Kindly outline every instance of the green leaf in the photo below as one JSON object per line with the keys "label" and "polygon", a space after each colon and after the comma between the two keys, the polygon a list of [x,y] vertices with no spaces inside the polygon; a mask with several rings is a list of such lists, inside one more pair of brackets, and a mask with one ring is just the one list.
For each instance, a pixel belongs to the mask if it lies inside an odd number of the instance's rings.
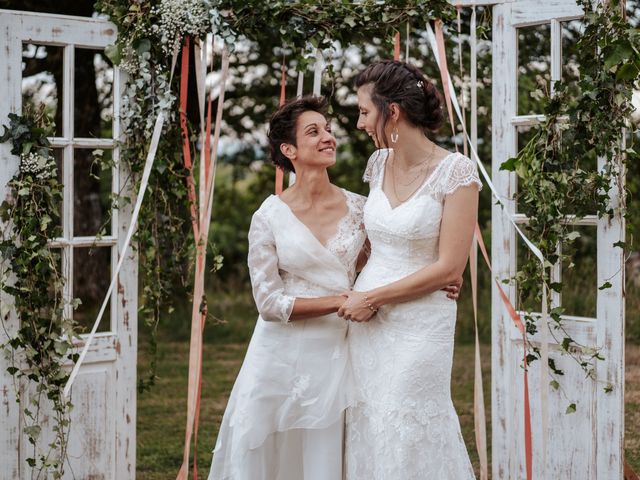
{"label": "green leaf", "polygon": [[576,405],[575,403],[571,403],[567,408],[565,413],[568,414],[575,413],[576,411]]}
{"label": "green leaf", "polygon": [[550,385],[553,389],[558,390],[559,388],[559,384],[556,380],[552,380],[550,383]]}
{"label": "green leaf", "polygon": [[603,285],[598,288],[599,290],[603,290],[608,289],[612,287],[612,284],[608,281],[603,284]]}
{"label": "green leaf", "polygon": [[632,63],[625,63],[617,70],[616,75],[616,80],[621,81],[627,81],[634,80],[638,75],[640,71],[636,65]]}
{"label": "green leaf", "polygon": [[573,241],[581,237],[581,234],[577,231],[573,231],[568,234],[567,234],[565,238],[569,241]]}
{"label": "green leaf", "polygon": [[501,164],[500,169],[501,170],[511,171],[511,172],[515,171],[518,161],[518,157],[514,157],[507,160]]}
{"label": "green leaf", "polygon": [[[616,45],[611,53],[605,58],[604,67],[605,70],[611,70],[615,66],[621,63],[625,63],[633,53],[633,49],[631,47],[628,43],[624,43]],[[609,51],[611,50],[607,49]]]}
{"label": "green leaf", "polygon": [[105,47],[104,53],[115,65],[119,65],[121,61],[121,57],[122,53],[120,46],[112,44]]}

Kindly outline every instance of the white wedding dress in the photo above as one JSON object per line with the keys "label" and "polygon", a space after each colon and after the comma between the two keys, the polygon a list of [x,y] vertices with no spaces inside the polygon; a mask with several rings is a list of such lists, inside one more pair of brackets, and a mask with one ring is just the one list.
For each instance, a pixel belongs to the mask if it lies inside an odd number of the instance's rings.
{"label": "white wedding dress", "polygon": [[[450,397],[450,386],[456,311],[456,302],[448,299],[445,291],[437,291],[416,300],[383,306],[369,323],[351,323],[348,338],[360,403],[347,411],[345,462],[347,480],[463,480],[475,478],[460,430],[459,421]],[[452,154],[443,159],[415,194],[404,203],[392,208],[382,188],[386,160],[392,152],[380,149],[370,157],[364,179],[370,182],[370,193],[364,209],[364,222],[372,249],[368,263],[357,280],[353,290],[366,291],[400,279],[436,261],[438,254],[439,233],[445,197],[460,187],[475,184],[481,187],[475,164],[461,154]]]}
{"label": "white wedding dress", "polygon": [[217,439],[209,480],[340,480],[343,476],[344,410],[356,401],[347,343],[348,322],[334,314],[303,320],[288,322],[296,297],[313,297],[338,294],[346,290],[354,283],[356,261],[365,239],[361,213],[366,198],[343,190],[349,211],[339,223],[335,234],[324,246],[278,196],[269,196],[253,216],[250,229],[248,262],[255,301],[260,314],[242,366],[230,396]]}

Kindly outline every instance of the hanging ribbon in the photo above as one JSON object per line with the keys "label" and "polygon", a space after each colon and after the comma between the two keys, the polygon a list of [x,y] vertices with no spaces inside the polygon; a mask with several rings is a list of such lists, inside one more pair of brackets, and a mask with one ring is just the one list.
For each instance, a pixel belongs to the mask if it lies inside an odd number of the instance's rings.
{"label": "hanging ribbon", "polygon": [[148,152],[143,171],[140,187],[136,197],[136,201],[125,240],[120,249],[120,256],[116,267],[112,275],[111,281],[100,309],[91,331],[84,339],[84,346],[78,359],[75,364],[64,388],[63,393],[64,397],[68,398],[72,386],[92,342],[105,310],[110,301],[112,293],[127,252],[132,237],[136,227],[140,209],[146,192],[151,171],[155,158],[164,122],[164,117],[161,111],[156,120]]}
{"label": "hanging ribbon", "polygon": [[[477,258],[478,240],[475,234],[471,249],[470,262],[475,331],[475,364],[474,387],[474,418],[476,445],[479,457],[481,480],[488,480],[488,460],[486,430],[486,415],[482,377],[482,369],[481,365],[479,335],[477,321],[478,314],[477,299]],[[471,143],[477,150],[477,106],[475,77],[477,73],[475,32],[476,26],[475,5],[472,9],[470,32],[471,80]]]}
{"label": "hanging ribbon", "polygon": [[[104,298],[103,302],[89,334],[84,339],[84,345],[80,354],[72,370],[63,390],[64,397],[68,398],[73,384],[78,374],[80,368],[92,343],[106,308],[110,301],[112,293],[124,260],[134,232],[137,225],[137,221],[146,190],[158,147],[162,130],[164,123],[164,113],[160,111],[156,120],[152,134],[139,189],[136,195],[136,202],[132,213],[129,227],[123,243],[120,249],[118,262],[115,269],[112,274],[111,281]],[[173,52],[171,66],[171,73],[169,81],[170,86],[173,78],[173,73],[177,60],[179,50],[177,47]]]}
{"label": "hanging ribbon", "polygon": [[[527,479],[531,480],[532,474],[532,457],[531,424],[527,366],[526,360],[527,348],[526,331],[518,314],[496,278],[499,294],[515,324],[523,334],[524,364],[524,388],[525,420],[525,458],[527,474]],[[435,20],[436,32],[435,35],[429,23],[427,23],[427,34],[430,45],[443,77],[443,83],[445,87],[445,98],[448,102],[452,102],[459,120],[462,120],[462,116],[453,84],[446,68],[446,56],[444,52],[444,44],[440,20]],[[473,145],[469,145],[471,152],[486,183],[489,187],[498,203],[503,207],[502,211],[507,217],[527,246],[540,261],[544,270],[546,263],[541,251],[529,240],[516,223],[514,218],[508,211],[490,178]],[[542,309],[543,325],[547,324],[547,290],[546,283],[543,278],[543,289],[542,293],[543,301]],[[549,365],[540,365],[543,369]],[[484,260],[489,260],[486,254]],[[448,85],[449,94],[446,93]],[[542,438],[543,443],[547,441]],[[438,41],[436,37],[441,37]]]}
{"label": "hanging ribbon", "polygon": [[[195,236],[196,248],[196,267],[195,271],[190,346],[187,403],[187,420],[185,432],[185,445],[183,453],[183,462],[176,478],[180,480],[188,479],[188,472],[191,440],[193,436],[194,447],[193,476],[197,480],[197,445],[202,377],[202,341],[207,309],[204,281],[206,272],[206,249],[211,218],[218,147],[226,81],[228,74],[228,53],[225,47],[222,57],[222,71],[213,142],[211,147],[211,130],[212,94],[208,99],[207,106],[206,125],[203,130],[203,147],[200,154],[200,170],[203,174],[199,183],[199,216],[193,230],[199,234]],[[186,111],[188,89],[181,89],[181,114]],[[206,48],[197,51],[205,56],[202,61],[206,62]],[[188,61],[186,61],[187,69],[182,71],[183,78],[188,76]],[[190,157],[190,151],[187,153],[185,148],[185,166]],[[197,69],[198,73],[206,76],[206,69]],[[204,109],[204,102],[199,102],[199,109]],[[186,126],[186,117],[183,124],[181,117],[181,123]],[[204,110],[200,116],[204,119]],[[204,77],[200,81],[204,85]],[[184,44],[188,44],[187,38]],[[183,56],[183,68],[185,64]]]}
{"label": "hanging ribbon", "polygon": [[532,445],[531,422],[531,418],[529,394],[527,358],[527,342],[526,329],[520,317],[500,284],[498,277],[494,274],[484,242],[478,225],[476,224],[475,236],[486,263],[491,273],[500,295],[502,301],[514,324],[518,329],[522,335],[523,347],[524,397],[524,418],[525,440],[526,471],[528,480],[532,480]]}
{"label": "hanging ribbon", "polygon": [[[475,336],[474,382],[474,424],[476,447],[479,456],[480,468],[480,476],[481,480],[488,480],[488,460],[486,434],[486,418],[484,396],[484,392],[482,380],[482,372],[478,326],[478,308],[477,295],[478,291],[477,282],[477,254],[478,242],[477,233],[474,233],[469,259],[472,295]],[[480,231],[479,227],[476,223],[476,232]]]}
{"label": "hanging ribbon", "polygon": [[[460,78],[463,79],[464,77],[464,73],[462,51],[462,33],[461,10],[461,6],[459,2],[456,4],[457,16],[457,35],[458,51],[458,55]],[[462,125],[466,128],[465,91],[463,87],[462,92]],[[466,133],[463,137],[463,154],[468,157],[467,138]]]}
{"label": "hanging ribbon", "polygon": [[321,86],[322,74],[324,63],[322,51],[320,48],[316,48],[316,57],[314,67],[314,73],[312,93],[315,96],[319,96],[321,92]]}
{"label": "hanging ribbon", "polygon": [[[447,86],[449,75],[444,45],[444,41],[441,23],[441,19],[435,19],[435,25],[436,39],[438,47],[438,66],[440,67],[441,81],[449,118],[452,130],[452,136],[456,135],[455,125],[452,108],[451,93]],[[456,142],[453,143],[457,153],[458,151],[458,147]],[[464,131],[465,126],[464,123],[462,126]]]}
{"label": "hanging ribbon", "polygon": [[[279,106],[284,105],[286,96],[285,97],[286,74],[285,61],[283,56],[283,59],[281,69],[280,93]],[[284,170],[280,167],[276,165],[275,180],[275,194],[280,195],[283,190],[284,174]],[[301,78],[301,74],[299,72],[299,78]]]}
{"label": "hanging ribbon", "polygon": [[192,224],[195,239],[199,237],[198,226],[198,215],[196,209],[197,203],[192,168],[193,167],[190,149],[190,142],[187,121],[187,115],[188,79],[189,67],[190,45],[190,37],[187,36],[183,45],[181,67],[180,90],[180,124],[182,132],[183,142],[183,159],[187,174],[186,179]]}
{"label": "hanging ribbon", "polygon": [[394,60],[399,62],[400,58],[400,33],[396,32],[394,36]]}
{"label": "hanging ribbon", "polygon": [[406,26],[406,30],[405,51],[405,62],[409,62],[410,60],[410,24],[411,23],[407,22]]}

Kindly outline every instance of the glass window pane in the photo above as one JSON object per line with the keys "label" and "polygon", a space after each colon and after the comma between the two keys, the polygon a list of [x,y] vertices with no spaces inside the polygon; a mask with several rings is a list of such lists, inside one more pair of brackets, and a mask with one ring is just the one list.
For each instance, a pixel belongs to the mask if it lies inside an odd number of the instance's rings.
{"label": "glass window pane", "polygon": [[[100,309],[111,279],[111,255],[112,247],[83,247],[74,249],[73,272],[73,296],[82,302],[73,313],[74,318],[78,323],[82,334],[90,331]],[[111,305],[110,301],[101,320],[98,331],[110,331]]]}
{"label": "glass window pane", "polygon": [[40,108],[45,108],[49,116],[55,123],[55,136],[62,136],[62,109],[63,83],[62,79],[63,65],[63,47],[25,43],[23,47],[22,60],[22,97],[23,109],[31,107]]}
{"label": "glass window pane", "polygon": [[[522,283],[526,282],[529,288],[529,293],[525,294],[521,284],[517,286],[517,291],[518,299],[515,307],[519,310],[531,313],[539,313],[541,309],[542,292],[541,287],[542,282],[539,273],[539,267],[540,263],[527,246],[519,235],[516,235],[517,240],[516,245],[516,271],[520,270],[533,259],[535,260],[531,263],[533,270],[522,275]],[[523,227],[523,232],[531,238],[531,234]]]}
{"label": "glass window pane", "polygon": [[[64,183],[63,179],[64,165],[63,159],[64,149],[62,148],[52,148],[52,154],[55,160],[57,168],[57,180],[62,184]],[[59,217],[53,219],[55,225],[62,228],[63,217],[64,213],[63,202],[60,202],[59,211]],[[61,230],[60,235],[64,234]]]}
{"label": "glass window pane", "polygon": [[109,59],[104,55],[102,50],[76,48],[75,51],[74,136],[88,138],[112,138],[113,102],[113,79],[114,69]]}
{"label": "glass window pane", "polygon": [[[538,130],[537,126],[521,126],[517,128],[517,151],[521,152],[534,137]],[[516,213],[522,213],[529,216],[532,212],[527,210],[527,204],[522,204],[518,201],[516,205]],[[516,181],[519,181],[518,177],[516,175]],[[516,185],[516,191],[518,188]]]}
{"label": "glass window pane", "polygon": [[[112,151],[108,149],[74,149],[74,236],[93,236],[101,234],[111,234],[111,199],[113,172],[111,165]],[[100,156],[106,165],[104,169],[101,168]]]}
{"label": "glass window pane", "polygon": [[578,62],[578,57],[577,44],[578,40],[584,31],[584,23],[580,20],[574,20],[569,22],[562,22],[562,81],[569,86],[570,90],[575,91],[577,87],[577,83],[579,79],[580,66]]}
{"label": "glass window pane", "polygon": [[518,29],[518,106],[517,111],[519,115],[536,114],[541,114],[543,103],[541,96],[548,96],[550,88],[550,67],[551,63],[550,52],[550,24],[543,24]]}
{"label": "glass window pane", "polygon": [[586,317],[596,317],[597,309],[597,294],[599,285],[597,285],[597,228],[593,226],[574,227],[576,232],[580,234],[571,247],[564,246],[564,252],[572,256],[572,261],[564,261],[562,267],[562,297],[561,304],[565,309],[565,314]]}

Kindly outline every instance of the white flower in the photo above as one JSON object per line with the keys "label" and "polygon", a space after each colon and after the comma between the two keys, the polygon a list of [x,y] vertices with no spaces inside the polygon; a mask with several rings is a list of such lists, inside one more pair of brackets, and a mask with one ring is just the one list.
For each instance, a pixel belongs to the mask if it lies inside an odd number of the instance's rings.
{"label": "white flower", "polygon": [[44,180],[52,177],[55,170],[55,163],[52,157],[45,157],[35,152],[30,152],[29,154],[20,154],[20,171],[25,174],[29,173],[34,174],[37,179]]}
{"label": "white flower", "polygon": [[164,52],[168,54],[172,53],[175,48],[179,46],[181,41],[184,36],[189,35],[196,37],[206,34],[211,24],[209,16],[209,9],[204,0],[161,0],[160,5],[152,9],[152,14],[157,14],[160,18],[158,26],[152,30],[159,37]]}

